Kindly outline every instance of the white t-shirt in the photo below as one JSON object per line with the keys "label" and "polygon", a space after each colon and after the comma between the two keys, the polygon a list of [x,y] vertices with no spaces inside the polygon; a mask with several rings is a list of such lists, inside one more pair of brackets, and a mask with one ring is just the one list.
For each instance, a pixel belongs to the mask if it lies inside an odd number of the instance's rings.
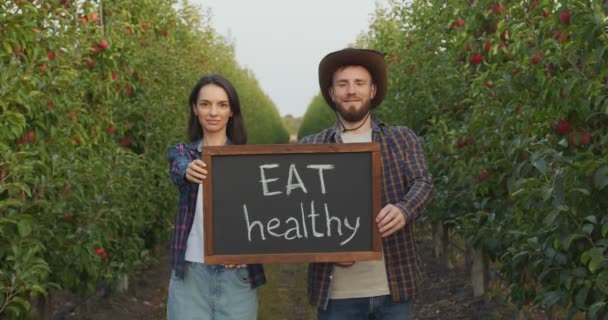
{"label": "white t-shirt", "polygon": [[196,203],[195,214],[193,224],[187,240],[185,258],[186,261],[194,262],[199,263],[204,263],[204,240],[203,217],[203,202],[202,191],[203,187],[202,184],[199,184],[198,193]]}
{"label": "white t-shirt", "polygon": [[[332,281],[330,291],[330,299],[336,299],[357,298],[378,296],[390,294],[384,260],[382,256],[382,260],[362,261],[358,261],[350,267],[346,268],[335,266],[332,277]],[[361,134],[343,133],[341,137],[344,143],[359,143],[372,142],[371,138],[372,130],[367,133]]]}

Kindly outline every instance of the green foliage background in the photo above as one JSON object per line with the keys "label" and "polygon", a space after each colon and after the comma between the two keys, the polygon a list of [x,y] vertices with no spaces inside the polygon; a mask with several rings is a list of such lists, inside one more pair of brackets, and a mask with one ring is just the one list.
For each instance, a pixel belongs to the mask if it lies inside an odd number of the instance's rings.
{"label": "green foliage background", "polygon": [[[389,70],[389,87],[387,97],[375,113],[389,123],[409,126],[423,139],[435,186],[433,204],[422,220],[446,225],[463,235],[468,241],[491,258],[510,287],[510,300],[520,307],[531,304],[549,311],[561,305],[564,317],[572,318],[581,313],[590,319],[605,319],[608,308],[608,117],[608,1],[565,1],[415,0],[411,1],[391,1],[389,7],[378,9],[367,34],[358,39],[357,45],[385,52]],[[331,118],[316,100],[311,103],[304,119],[310,131],[319,130],[315,125]]]}
{"label": "green foliage background", "polygon": [[187,98],[192,87],[201,76],[210,72],[222,74],[233,82],[239,93],[251,143],[287,143],[289,136],[275,105],[261,89],[252,73],[237,64],[232,45],[213,30],[207,17],[189,4],[166,0],[102,1],[82,0],[16,1],[0,2],[0,163],[0,318],[16,319],[26,318],[30,297],[57,289],[81,293],[91,292],[101,279],[111,284],[119,275],[132,273],[153,260],[151,252],[160,244],[165,244],[175,216],[177,194],[167,175],[166,149],[171,145],[186,140]]}

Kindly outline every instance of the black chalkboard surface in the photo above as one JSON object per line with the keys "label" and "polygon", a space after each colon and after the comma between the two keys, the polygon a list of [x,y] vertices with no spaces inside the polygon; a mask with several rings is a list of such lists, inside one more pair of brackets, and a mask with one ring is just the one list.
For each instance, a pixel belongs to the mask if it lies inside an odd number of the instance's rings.
{"label": "black chalkboard surface", "polygon": [[240,264],[247,263],[318,262],[381,259],[381,247],[379,234],[374,221],[375,214],[380,210],[380,146],[375,143],[355,144],[277,145],[254,145],[207,147],[203,148],[202,159],[207,165],[210,173],[203,183],[205,254],[206,263]]}

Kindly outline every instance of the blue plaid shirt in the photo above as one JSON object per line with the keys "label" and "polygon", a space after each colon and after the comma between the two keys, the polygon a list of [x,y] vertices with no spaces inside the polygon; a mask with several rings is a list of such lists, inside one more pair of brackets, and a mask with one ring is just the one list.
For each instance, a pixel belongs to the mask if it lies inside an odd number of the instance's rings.
{"label": "blue plaid shirt", "polygon": [[[390,293],[393,301],[406,301],[414,298],[422,281],[421,264],[414,237],[414,220],[423,213],[431,198],[432,188],[431,180],[424,157],[422,149],[414,132],[407,127],[387,126],[376,117],[372,115],[372,141],[379,143],[381,147],[382,169],[382,207],[392,204],[398,207],[406,217],[406,226],[382,240],[385,263]],[[327,305],[334,263],[310,263],[308,270],[308,295],[309,301],[312,305],[325,308]],[[314,135],[308,136],[300,140],[303,144],[326,143],[343,143],[339,133],[340,125],[337,121],[334,126]]]}
{"label": "blue plaid shirt", "polygon": [[[168,152],[169,172],[170,179],[177,185],[179,192],[179,205],[171,243],[171,265],[177,276],[183,278],[185,270],[185,257],[187,240],[193,224],[195,212],[198,189],[199,184],[191,183],[185,179],[185,175],[188,164],[192,161],[201,157],[201,139],[193,143],[189,144],[181,143],[169,148]],[[249,264],[247,266],[249,273],[250,284],[252,288],[256,288],[266,282],[263,266],[259,264]],[[229,140],[226,144],[230,144]]]}

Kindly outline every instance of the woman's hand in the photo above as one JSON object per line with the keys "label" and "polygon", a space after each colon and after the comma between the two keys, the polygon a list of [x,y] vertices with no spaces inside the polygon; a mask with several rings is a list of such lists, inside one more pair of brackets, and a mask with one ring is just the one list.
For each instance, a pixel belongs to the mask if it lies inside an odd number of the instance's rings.
{"label": "woman's hand", "polygon": [[202,160],[196,159],[188,164],[185,176],[186,180],[192,183],[196,183],[201,184],[207,176],[208,172],[206,169],[206,164]]}

